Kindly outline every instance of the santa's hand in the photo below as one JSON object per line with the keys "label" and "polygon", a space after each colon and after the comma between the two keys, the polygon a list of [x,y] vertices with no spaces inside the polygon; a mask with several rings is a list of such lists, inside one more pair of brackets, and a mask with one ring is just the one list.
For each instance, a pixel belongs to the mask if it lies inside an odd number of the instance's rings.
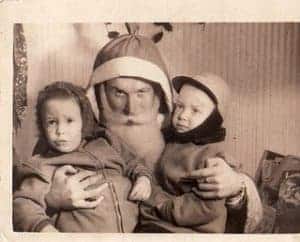
{"label": "santa's hand", "polygon": [[195,170],[191,172],[189,178],[193,178],[198,180],[198,188],[201,192],[199,194],[202,198],[207,199],[216,199],[232,197],[238,194],[242,190],[243,186],[243,176],[239,173],[234,170],[221,158],[216,157],[214,158],[209,158],[206,163],[206,168],[198,169],[200,170]]}
{"label": "santa's hand", "polygon": [[148,177],[144,176],[142,176],[137,179],[129,196],[129,200],[136,201],[144,201],[148,199],[150,197],[151,193],[151,183]]}
{"label": "santa's hand", "polygon": [[101,194],[103,190],[109,185],[105,183],[97,187],[92,189],[86,190],[87,187],[96,183],[100,178],[96,176],[92,176],[94,173],[90,171],[81,171],[77,173],[77,171],[73,166],[67,165],[57,169],[53,177],[53,180],[49,191],[46,197],[47,205],[52,208],[57,209],[92,208],[96,207],[104,198]]}

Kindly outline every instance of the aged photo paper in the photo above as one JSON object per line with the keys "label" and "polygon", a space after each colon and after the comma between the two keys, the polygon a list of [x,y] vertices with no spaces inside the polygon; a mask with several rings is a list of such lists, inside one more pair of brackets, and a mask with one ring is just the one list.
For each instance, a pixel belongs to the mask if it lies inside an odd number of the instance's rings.
{"label": "aged photo paper", "polygon": [[[300,117],[300,4],[295,1],[284,2],[234,1],[157,1],[143,2],[135,0],[117,1],[45,1],[41,3],[35,0],[0,0],[0,115],[1,119],[0,154],[0,241],[150,241],[154,240],[177,241],[255,241],[296,241],[300,240],[300,204],[300,131],[299,127]],[[84,211],[92,200],[86,199],[80,214],[72,213],[77,224],[68,225],[69,210],[58,213],[49,210],[52,185],[39,187],[35,181],[26,187],[20,179],[28,176],[28,169],[15,171],[16,164],[32,161],[32,155],[39,155],[47,162],[53,162],[62,152],[71,162],[53,163],[56,170],[65,165],[72,165],[76,167],[74,174],[82,170],[91,170],[89,159],[83,163],[76,163],[81,151],[67,156],[81,146],[86,123],[84,111],[85,100],[80,94],[86,90],[91,110],[100,123],[117,133],[117,138],[139,141],[128,144],[130,148],[136,147],[147,164],[161,147],[159,138],[149,141],[155,134],[147,128],[133,132],[134,121],[128,119],[129,134],[124,137],[109,125],[135,114],[135,110],[143,110],[146,118],[141,115],[139,120],[150,120],[154,112],[151,105],[160,112],[154,116],[163,128],[172,113],[172,103],[184,88],[184,84],[171,90],[166,83],[176,76],[194,83],[188,87],[201,89],[217,108],[207,118],[215,122],[220,121],[222,125],[212,137],[191,142],[200,145],[226,140],[221,148],[227,152],[221,158],[229,163],[227,171],[234,175],[233,169],[242,171],[245,177],[251,176],[257,186],[264,205],[264,214],[259,214],[261,201],[255,200],[256,190],[245,180],[234,196],[229,192],[225,197],[249,197],[235,201],[248,203],[244,220],[228,212],[227,218],[235,219],[233,226],[243,228],[239,230],[225,229],[226,215],[216,222],[188,230],[187,224],[183,230],[166,230],[181,233],[171,234],[163,230],[141,230],[142,233],[132,233],[131,206],[117,199],[106,207],[106,218],[121,217],[115,230],[104,222],[109,229],[97,230],[98,224],[89,225],[89,215]],[[71,146],[79,138],[76,149],[67,148],[67,137],[51,143],[51,121],[44,121],[54,115],[69,116],[67,122],[73,122],[73,118],[80,117],[82,124],[79,135],[70,137]],[[72,93],[73,102],[65,95],[53,94],[60,102],[54,112],[46,98],[49,85],[55,88],[59,87]],[[105,163],[106,170],[117,169],[117,172],[145,177],[147,173],[141,168],[126,173],[121,156],[118,166]],[[213,82],[220,83],[219,76],[231,88],[226,103],[226,116],[222,106],[226,102],[218,93],[224,94],[225,86],[217,88]],[[69,233],[39,233],[50,220],[55,223],[55,227]],[[192,176],[181,178],[178,186],[195,186],[197,179]],[[49,183],[46,177],[37,172],[32,175],[45,185]],[[132,89],[137,84],[143,92],[133,98]],[[40,211],[44,212],[52,218],[41,222]],[[132,180],[134,185],[138,178],[127,177],[120,187]],[[147,98],[148,90],[153,91],[153,104]],[[48,196],[44,203],[39,204],[39,196]],[[127,34],[124,46],[117,41]],[[111,193],[119,193],[118,187],[111,187]],[[191,95],[195,95],[190,100],[196,100],[197,93],[194,89]],[[257,227],[257,218],[264,215],[263,219]],[[66,82],[76,85],[60,84],[54,85],[55,82]],[[96,87],[103,82],[107,82],[102,89]],[[117,113],[122,107],[125,117]],[[38,106],[37,102],[45,98],[44,103]],[[49,177],[54,181],[55,170]],[[41,143],[43,131],[46,141]],[[109,212],[116,208],[116,216]],[[20,188],[23,193],[12,193]],[[91,233],[70,233],[70,231],[85,232]],[[179,135],[175,139],[187,139]],[[107,99],[104,105],[103,94]],[[84,141],[91,139],[89,134]],[[183,209],[189,206],[183,203]],[[197,231],[210,233],[193,233]],[[160,103],[156,107],[155,100]]]}

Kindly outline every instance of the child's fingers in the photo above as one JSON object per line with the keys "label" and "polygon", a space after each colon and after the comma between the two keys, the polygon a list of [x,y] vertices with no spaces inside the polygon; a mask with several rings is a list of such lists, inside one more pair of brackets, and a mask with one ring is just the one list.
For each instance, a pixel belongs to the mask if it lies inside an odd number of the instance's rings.
{"label": "child's fingers", "polygon": [[131,199],[137,198],[136,197],[138,192],[136,191],[138,190],[132,190],[131,194],[130,195]]}
{"label": "child's fingers", "polygon": [[140,196],[138,196],[138,200],[144,201],[148,199],[149,197],[150,196],[148,191],[147,190],[143,190],[139,193],[141,194],[137,194]]}
{"label": "child's fingers", "polygon": [[131,193],[129,196],[129,200],[134,201],[136,200],[136,195]]}
{"label": "child's fingers", "polygon": [[139,199],[141,196],[141,190],[137,187],[135,186],[132,191],[130,195],[130,200],[134,200],[135,202],[135,200],[139,200]]}
{"label": "child's fingers", "polygon": [[144,194],[141,200],[144,201],[146,201],[150,196],[150,194]]}

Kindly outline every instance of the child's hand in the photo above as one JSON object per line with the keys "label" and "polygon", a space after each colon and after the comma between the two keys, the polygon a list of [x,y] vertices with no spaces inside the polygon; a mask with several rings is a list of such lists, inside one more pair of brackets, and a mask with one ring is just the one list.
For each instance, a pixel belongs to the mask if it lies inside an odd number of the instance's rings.
{"label": "child's hand", "polygon": [[137,179],[129,196],[129,200],[136,201],[144,201],[148,199],[150,197],[151,193],[151,183],[148,177],[144,176],[142,176]]}
{"label": "child's hand", "polygon": [[60,232],[52,225],[49,224],[45,226],[38,232],[43,232],[47,233],[54,232]]}

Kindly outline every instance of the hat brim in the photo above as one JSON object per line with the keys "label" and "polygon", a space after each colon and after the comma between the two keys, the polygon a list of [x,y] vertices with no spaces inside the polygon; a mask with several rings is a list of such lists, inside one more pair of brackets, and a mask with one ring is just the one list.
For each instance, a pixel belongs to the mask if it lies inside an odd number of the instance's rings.
{"label": "hat brim", "polygon": [[216,97],[214,94],[208,87],[201,83],[201,80],[197,80],[191,77],[185,76],[181,75],[183,76],[177,76],[172,79],[173,86],[177,93],[179,93],[180,90],[184,84],[189,84],[203,91],[217,104],[218,102]]}
{"label": "hat brim", "polygon": [[182,76],[184,75],[180,76],[177,76],[172,79],[173,86],[176,91],[179,92],[182,86],[187,83],[195,85],[197,84],[197,81],[194,79],[190,77],[186,76]]}
{"label": "hat brim", "polygon": [[170,112],[172,111],[172,95],[171,86],[169,80],[167,76],[159,67],[152,63],[139,58],[128,56],[124,56],[126,57],[121,57],[112,59],[104,63],[95,69],[91,77],[90,83],[89,87],[102,83],[106,81],[121,77],[132,77],[141,78],[160,85],[164,93],[165,93],[166,103]]}

